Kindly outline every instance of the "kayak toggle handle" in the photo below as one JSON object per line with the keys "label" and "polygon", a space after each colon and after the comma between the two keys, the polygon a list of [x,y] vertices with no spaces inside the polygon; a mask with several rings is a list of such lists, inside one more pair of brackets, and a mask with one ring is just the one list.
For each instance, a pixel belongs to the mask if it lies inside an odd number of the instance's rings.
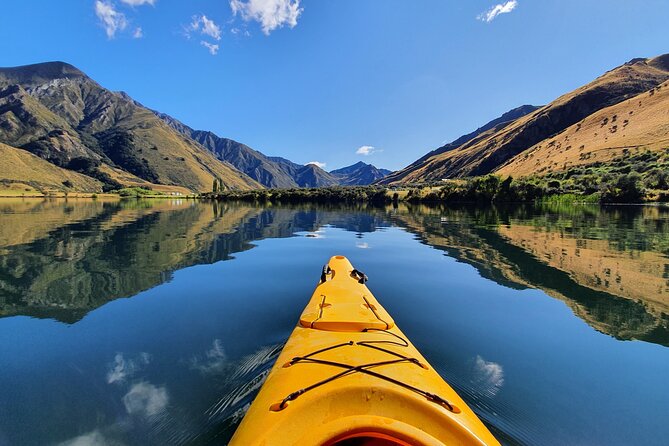
{"label": "kayak toggle handle", "polygon": [[320,283],[322,283],[326,282],[327,277],[332,271],[329,265],[330,264],[327,264],[323,266],[322,272],[320,280]]}
{"label": "kayak toggle handle", "polygon": [[368,276],[362,272],[354,268],[351,272],[351,276],[357,280],[361,284],[365,284],[368,280]]}
{"label": "kayak toggle handle", "polygon": [[297,391],[290,394],[279,403],[276,403],[270,406],[270,410],[276,412],[281,411],[286,408],[289,402],[294,400],[307,391],[305,389],[301,389]]}
{"label": "kayak toggle handle", "polygon": [[440,405],[455,414],[461,413],[461,410],[456,406],[450,403],[444,399],[437,395],[425,391],[424,396],[430,401]]}

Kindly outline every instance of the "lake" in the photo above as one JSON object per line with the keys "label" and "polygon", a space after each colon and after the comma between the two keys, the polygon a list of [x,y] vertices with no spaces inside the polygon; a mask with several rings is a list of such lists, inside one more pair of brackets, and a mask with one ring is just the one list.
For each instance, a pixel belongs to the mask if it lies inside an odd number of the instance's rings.
{"label": "lake", "polygon": [[330,255],[343,254],[370,277],[368,286],[434,368],[454,387],[505,445],[665,445],[669,434],[669,207],[520,206],[499,208],[459,208],[336,206],[263,207],[182,200],[114,201],[5,199],[0,202],[0,445],[101,445],[226,444],[256,393],[307,302]]}

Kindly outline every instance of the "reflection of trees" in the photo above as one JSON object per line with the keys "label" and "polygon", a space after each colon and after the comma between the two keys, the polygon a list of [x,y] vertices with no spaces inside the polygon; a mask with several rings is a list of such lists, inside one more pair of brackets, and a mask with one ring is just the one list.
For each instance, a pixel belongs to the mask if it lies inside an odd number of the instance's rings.
{"label": "reflection of trees", "polygon": [[[396,215],[401,225],[418,234],[425,243],[445,251],[450,255],[477,268],[482,276],[511,287],[537,287],[566,302],[576,314],[596,329],[622,339],[638,339],[669,345],[669,318],[666,313],[669,302],[669,294],[659,252],[630,253],[627,241],[639,236],[635,247],[652,247],[659,251],[663,250],[667,232],[665,211],[656,208],[604,209],[579,207],[559,210],[539,207],[520,206],[512,208],[411,209]],[[601,287],[596,286],[600,266],[593,259],[609,259],[614,256],[623,263],[619,273],[628,275],[617,279],[627,287],[621,291],[603,281]],[[573,247],[587,245],[592,251],[579,259],[573,252],[564,252],[566,239]],[[651,277],[656,284],[647,287],[648,293],[629,293],[641,285],[646,285]],[[555,253],[565,257],[556,261],[548,254]],[[606,265],[600,269],[610,272]]]}
{"label": "reflection of trees", "polygon": [[[250,242],[264,238],[289,237],[300,231],[313,231],[326,223],[358,234],[395,224],[417,235],[423,242],[475,267],[483,277],[512,288],[537,287],[566,302],[576,314],[597,329],[622,339],[640,339],[669,345],[668,291],[669,266],[660,264],[668,249],[669,211],[654,207],[608,208],[567,206],[553,207],[514,206],[494,208],[432,208],[421,206],[378,208],[363,205],[352,207],[310,205],[260,208],[218,202],[164,201],[152,202],[133,200],[121,202],[39,202],[33,214],[27,204],[16,204],[18,213],[0,212],[0,223],[10,222],[14,227],[0,232],[0,314],[51,317],[72,323],[93,309],[119,297],[128,297],[169,280],[171,272],[192,265],[227,260],[231,254],[252,248]],[[592,259],[614,259],[620,270]],[[642,280],[647,287],[634,286]],[[610,280],[596,280],[609,274]],[[631,293],[637,288],[644,292]]]}
{"label": "reflection of trees", "polygon": [[[10,247],[0,259],[0,310],[4,315],[19,314],[52,317],[69,322],[76,321],[88,311],[116,298],[130,296],[168,280],[172,271],[194,264],[212,262],[228,258],[230,253],[248,249],[246,234],[255,232],[256,226],[264,224],[259,210],[247,208],[230,208],[220,211],[216,219],[212,206],[193,205],[187,202],[174,206],[165,206],[160,202],[154,207],[128,206],[119,204],[103,206],[93,217],[72,223],[63,215],[64,225],[50,230],[47,235],[31,242]],[[26,219],[22,224],[29,225],[33,219]]]}

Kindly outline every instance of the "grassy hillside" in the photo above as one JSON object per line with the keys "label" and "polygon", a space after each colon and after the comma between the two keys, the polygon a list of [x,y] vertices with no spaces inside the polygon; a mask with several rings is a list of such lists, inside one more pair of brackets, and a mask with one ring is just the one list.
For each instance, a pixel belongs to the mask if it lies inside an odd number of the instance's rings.
{"label": "grassy hillside", "polygon": [[125,175],[117,175],[117,180],[105,175],[109,170],[122,171],[149,184],[184,187],[192,191],[210,191],[215,178],[219,180],[229,189],[250,189],[262,186],[229,164],[218,160],[197,142],[171,128],[153,113],[125,94],[107,90],[71,65],[56,62],[12,68],[0,68],[0,141],[29,151],[55,165],[78,171],[106,183],[108,188],[135,185],[122,180]]}
{"label": "grassy hillside", "polygon": [[276,163],[262,153],[231,139],[221,137],[209,131],[195,130],[176,119],[166,114],[154,111],[157,116],[172,128],[182,134],[196,141],[213,154],[218,160],[232,164],[236,168],[264,186],[276,188],[288,188],[297,186],[295,180]]}
{"label": "grassy hillside", "polygon": [[57,191],[75,191],[98,192],[102,191],[102,184],[98,181],[82,174],[58,167],[24,150],[8,146],[0,143],[0,185],[0,192],[9,193],[13,195],[19,195],[23,193]]}
{"label": "grassy hillside", "polygon": [[433,156],[404,174],[396,183],[435,181],[445,178],[453,178],[482,175],[493,172],[509,160],[526,150],[559,133],[600,110],[615,105],[656,87],[669,79],[669,54],[652,59],[636,59],[608,72],[594,81],[511,123],[488,131],[454,149]]}
{"label": "grassy hillside", "polygon": [[484,140],[489,136],[499,131],[524,116],[535,111],[540,107],[529,105],[523,105],[507,112],[470,133],[463,136],[428,153],[408,166],[398,171],[389,173],[386,177],[379,181],[380,184],[394,184],[408,182],[407,178],[415,176],[415,171],[421,171],[432,162],[434,158],[443,153],[454,150],[467,143],[474,141],[480,141]]}
{"label": "grassy hillside", "polygon": [[631,159],[635,156],[647,152],[667,151],[669,147],[669,81],[651,90],[593,114],[568,128],[559,134],[531,147],[526,151],[510,160],[496,172],[503,175],[524,176],[537,174],[541,175],[558,171],[565,171],[577,166],[587,166],[595,164],[616,162],[619,158]]}

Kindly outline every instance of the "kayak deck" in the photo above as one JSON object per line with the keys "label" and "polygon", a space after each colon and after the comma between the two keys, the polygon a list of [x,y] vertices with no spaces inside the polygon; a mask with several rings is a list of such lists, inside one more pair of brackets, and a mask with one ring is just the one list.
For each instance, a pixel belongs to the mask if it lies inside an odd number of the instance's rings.
{"label": "kayak deck", "polygon": [[335,256],[330,261],[312,297],[267,379],[229,445],[408,445],[499,445],[493,436],[450,386],[444,382],[395,324],[394,320],[376,300],[364,283],[367,278],[355,269],[344,256]]}

